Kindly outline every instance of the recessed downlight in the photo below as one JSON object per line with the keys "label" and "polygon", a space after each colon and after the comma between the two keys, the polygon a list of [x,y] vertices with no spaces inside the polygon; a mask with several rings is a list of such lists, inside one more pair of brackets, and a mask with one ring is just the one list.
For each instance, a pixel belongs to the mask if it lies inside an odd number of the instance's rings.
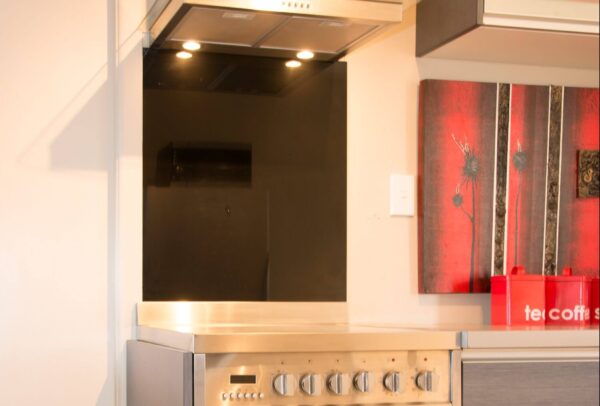
{"label": "recessed downlight", "polygon": [[189,52],[185,51],[180,51],[176,53],[176,57],[180,59],[190,59],[192,56],[193,55]]}
{"label": "recessed downlight", "polygon": [[187,41],[182,44],[182,46],[183,48],[188,51],[196,51],[200,49],[201,48],[201,44],[199,42],[195,41]]}
{"label": "recessed downlight", "polygon": [[297,58],[304,60],[308,60],[313,58],[314,57],[314,53],[312,51],[308,50],[302,50],[297,53]]}
{"label": "recessed downlight", "polygon": [[285,65],[286,67],[291,68],[297,68],[301,66],[302,64],[300,61],[296,60],[290,60],[285,63]]}

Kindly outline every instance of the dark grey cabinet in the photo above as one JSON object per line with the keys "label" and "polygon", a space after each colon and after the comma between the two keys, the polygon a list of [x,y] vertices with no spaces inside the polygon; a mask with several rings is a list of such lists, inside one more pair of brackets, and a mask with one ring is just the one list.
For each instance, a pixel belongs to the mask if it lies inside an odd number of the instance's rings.
{"label": "dark grey cabinet", "polygon": [[463,390],[462,394],[463,406],[597,406],[599,402],[599,364],[597,360],[483,360],[463,361],[462,376]]}
{"label": "dark grey cabinet", "polygon": [[420,0],[417,5],[416,26],[416,56],[446,59],[479,61],[546,66],[556,66],[585,69],[598,69],[599,44],[598,27],[598,2],[591,0],[442,0]]}

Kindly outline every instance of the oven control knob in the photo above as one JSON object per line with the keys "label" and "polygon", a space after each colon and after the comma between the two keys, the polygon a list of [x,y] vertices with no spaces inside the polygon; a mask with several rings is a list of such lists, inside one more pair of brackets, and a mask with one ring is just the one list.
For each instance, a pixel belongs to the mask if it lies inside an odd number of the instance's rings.
{"label": "oven control knob", "polygon": [[400,372],[394,371],[387,373],[384,377],[383,383],[386,390],[393,393],[399,393],[403,391],[403,385],[401,380],[401,376]]}
{"label": "oven control knob", "polygon": [[353,380],[353,384],[355,389],[360,392],[364,393],[369,392],[370,388],[370,373],[366,371],[359,371],[361,372],[356,373]]}
{"label": "oven control knob", "polygon": [[291,374],[287,374],[283,373],[275,376],[273,380],[273,386],[274,390],[278,395],[283,396],[294,396],[294,387],[295,385],[294,380],[294,376]]}
{"label": "oven control knob", "polygon": [[319,375],[315,374],[305,374],[300,380],[300,387],[302,391],[306,394],[310,396],[316,396],[320,395],[321,391],[321,379]]}
{"label": "oven control knob", "polygon": [[432,392],[437,391],[439,380],[439,376],[435,373],[431,371],[423,371],[417,374],[416,381],[416,385],[420,390],[428,392]]}
{"label": "oven control knob", "polygon": [[327,387],[333,394],[338,395],[345,395],[349,393],[350,387],[350,379],[349,375],[341,373],[334,373],[329,375],[327,379]]}

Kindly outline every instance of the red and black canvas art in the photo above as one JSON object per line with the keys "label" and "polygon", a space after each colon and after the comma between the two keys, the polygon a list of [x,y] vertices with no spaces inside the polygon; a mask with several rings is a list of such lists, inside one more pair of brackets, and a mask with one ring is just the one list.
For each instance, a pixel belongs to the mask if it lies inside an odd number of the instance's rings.
{"label": "red and black canvas art", "polygon": [[420,90],[420,177],[421,215],[420,239],[421,255],[420,290],[424,293],[487,292],[491,263],[495,146],[496,84],[431,80],[422,82]]}
{"label": "red and black canvas art", "polygon": [[503,274],[514,266],[521,265],[531,274],[554,274],[565,266],[571,266],[577,274],[598,275],[598,265],[598,89],[589,89],[433,80],[421,81],[419,123],[419,293],[448,293],[489,292],[489,276]]}

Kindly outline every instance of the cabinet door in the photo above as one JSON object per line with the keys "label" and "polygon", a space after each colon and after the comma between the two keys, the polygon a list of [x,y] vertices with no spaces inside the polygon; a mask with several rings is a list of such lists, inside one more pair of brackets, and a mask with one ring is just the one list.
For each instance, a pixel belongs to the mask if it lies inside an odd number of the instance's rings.
{"label": "cabinet door", "polygon": [[599,367],[598,360],[581,361],[557,360],[548,361],[540,360],[513,360],[509,361],[463,361],[463,406],[538,406],[597,406],[599,402]]}
{"label": "cabinet door", "polygon": [[127,342],[127,406],[193,406],[193,353],[139,341],[132,340]]}

